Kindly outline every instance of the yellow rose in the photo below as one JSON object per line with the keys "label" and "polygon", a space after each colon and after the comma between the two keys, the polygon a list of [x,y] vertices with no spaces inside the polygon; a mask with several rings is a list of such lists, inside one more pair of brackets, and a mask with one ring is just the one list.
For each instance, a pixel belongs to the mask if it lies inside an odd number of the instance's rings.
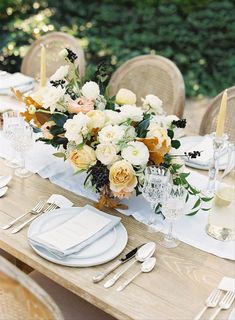
{"label": "yellow rose", "polygon": [[132,91],[127,89],[121,88],[118,92],[116,96],[116,103],[120,105],[135,105],[137,98],[136,100],[136,95]]}
{"label": "yellow rose", "polygon": [[71,152],[68,159],[76,170],[87,170],[88,168],[96,163],[96,157],[95,152],[92,148],[87,145],[84,145],[82,149],[79,150],[75,149]]}
{"label": "yellow rose", "polygon": [[116,162],[111,166],[109,174],[110,185],[110,189],[116,193],[117,192],[132,192],[137,184],[137,178],[136,178],[134,170],[132,166],[129,162],[125,160],[121,160]]}
{"label": "yellow rose", "polygon": [[87,126],[89,130],[96,129],[96,128],[100,128],[100,129],[104,127],[106,122],[106,117],[105,113],[99,110],[92,110],[88,112],[87,113],[86,115],[90,118],[88,123]]}

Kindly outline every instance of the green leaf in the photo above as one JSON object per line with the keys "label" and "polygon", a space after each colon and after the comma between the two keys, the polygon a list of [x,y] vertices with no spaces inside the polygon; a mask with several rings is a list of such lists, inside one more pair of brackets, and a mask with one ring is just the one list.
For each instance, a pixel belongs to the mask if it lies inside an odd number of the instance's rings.
{"label": "green leaf", "polygon": [[203,202],[207,202],[211,201],[214,197],[201,197],[201,199]]}
{"label": "green leaf", "polygon": [[208,211],[212,209],[210,208],[201,208],[201,210],[206,211]]}
{"label": "green leaf", "polygon": [[170,129],[169,130],[168,128],[167,133],[171,140],[172,138],[173,140],[174,135],[174,131]]}
{"label": "green leaf", "polygon": [[172,140],[171,142],[171,146],[176,149],[178,149],[179,148],[181,144],[179,140]]}
{"label": "green leaf", "polygon": [[61,134],[65,132],[65,129],[63,127],[56,125],[53,126],[49,129],[51,130],[49,130],[52,135],[57,135]]}
{"label": "green leaf", "polygon": [[199,210],[197,210],[188,214],[185,215],[189,216],[192,216],[198,213]]}
{"label": "green leaf", "polygon": [[179,175],[181,179],[182,177],[182,179],[187,177],[191,174],[189,173],[180,173]]}
{"label": "green leaf", "polygon": [[76,146],[77,151],[78,150],[81,150],[83,147],[84,146],[84,142],[81,143]]}
{"label": "green leaf", "polygon": [[185,202],[187,203],[189,199],[189,194],[188,192],[186,198]]}
{"label": "green leaf", "polygon": [[57,126],[62,127],[63,127],[63,126],[66,121],[68,117],[67,116],[63,114],[56,113],[54,114],[49,118],[52,120],[56,123]]}
{"label": "green leaf", "polygon": [[66,156],[65,153],[61,152],[58,152],[53,154],[55,157],[62,158],[65,160],[66,160]]}
{"label": "green leaf", "polygon": [[193,209],[197,208],[200,204],[201,203],[201,199],[199,198],[195,203],[193,207],[191,208]]}
{"label": "green leaf", "polygon": [[137,136],[141,138],[145,138],[147,134],[147,130],[149,126],[150,120],[149,118],[148,118],[144,120],[139,123],[136,129],[137,135]]}

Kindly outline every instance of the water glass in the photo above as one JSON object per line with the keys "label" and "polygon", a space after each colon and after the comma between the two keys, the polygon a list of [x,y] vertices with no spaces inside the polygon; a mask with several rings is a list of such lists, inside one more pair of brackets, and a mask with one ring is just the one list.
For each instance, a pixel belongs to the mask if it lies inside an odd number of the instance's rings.
{"label": "water glass", "polygon": [[179,240],[175,237],[174,237],[172,233],[173,229],[173,221],[180,219],[185,213],[184,206],[185,208],[186,197],[187,193],[186,189],[182,186],[175,185],[169,184],[167,187],[166,192],[166,196],[165,200],[162,204],[162,212],[166,219],[169,220],[169,230],[167,234],[162,236],[160,240],[160,244],[165,247],[168,248],[174,248],[178,246],[179,244]]}
{"label": "water glass", "polygon": [[152,209],[148,217],[145,222],[149,227],[149,231],[152,232],[160,231],[162,228],[162,224],[156,221],[156,215],[155,210],[157,205],[161,204],[164,200],[166,187],[170,180],[171,175],[168,169],[164,167],[160,166],[148,166],[145,171],[145,179],[144,184],[141,190],[144,197],[150,204]]}
{"label": "water glass", "polygon": [[[20,112],[16,111],[7,111],[3,113],[3,133],[4,137],[10,141],[13,139],[13,136],[16,128],[20,126],[23,121],[23,120],[20,116]],[[13,159],[11,161],[5,160],[5,163],[8,167],[15,168],[19,167],[19,161],[17,158],[16,152],[12,149],[11,159]]]}
{"label": "water glass", "polygon": [[19,152],[20,156],[21,164],[19,168],[15,170],[15,174],[21,178],[25,178],[31,176],[32,172],[31,172],[25,168],[25,155],[28,150],[32,148],[33,142],[33,131],[31,127],[28,123],[24,122],[22,122],[20,126],[16,128],[16,129],[13,136],[12,143],[13,148],[18,152]]}

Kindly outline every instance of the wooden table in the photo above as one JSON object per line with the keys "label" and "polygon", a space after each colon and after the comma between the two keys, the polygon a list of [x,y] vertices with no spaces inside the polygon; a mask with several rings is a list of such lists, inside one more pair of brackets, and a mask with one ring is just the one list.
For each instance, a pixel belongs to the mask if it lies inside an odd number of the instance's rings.
{"label": "wooden table", "polygon": [[[90,279],[98,271],[104,270],[105,265],[87,268],[73,268],[56,265],[41,258],[30,248],[27,242],[27,228],[14,235],[8,230],[3,231],[0,227],[0,247],[69,290],[110,314],[119,319],[160,320],[170,319],[181,320],[188,320],[193,318],[203,306],[204,301],[211,291],[219,282],[223,276],[235,277],[234,263],[199,250],[183,243],[175,249],[167,249],[157,246],[157,264],[156,269],[149,274],[140,276],[121,293],[116,292],[117,285],[109,289],[103,289],[103,282],[94,285]],[[53,193],[58,193],[67,197],[77,206],[82,206],[88,203],[93,204],[90,200],[80,197],[57,186],[35,174],[27,179],[21,179],[15,176],[10,184],[7,195],[0,199],[0,225],[4,225],[16,217],[30,209],[34,206],[40,196],[49,196]],[[148,233],[146,227],[132,218],[121,215],[122,221],[128,231],[129,239],[125,252],[147,241],[158,241],[160,233]],[[5,167],[2,160],[0,160],[0,174],[5,174],[12,169]],[[226,319],[228,311],[221,313],[220,319]],[[126,274],[125,279],[134,271],[134,268]],[[213,311],[208,311],[208,316]]]}

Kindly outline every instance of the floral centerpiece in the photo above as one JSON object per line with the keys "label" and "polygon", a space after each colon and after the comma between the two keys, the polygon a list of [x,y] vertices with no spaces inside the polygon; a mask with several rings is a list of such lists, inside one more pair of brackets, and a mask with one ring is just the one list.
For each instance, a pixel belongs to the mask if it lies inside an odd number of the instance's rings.
{"label": "floral centerpiece", "polygon": [[[60,67],[50,79],[50,85],[41,88],[30,95],[23,97],[19,92],[15,92],[25,103],[27,107],[23,115],[25,119],[42,132],[42,136],[38,140],[52,145],[59,150],[54,155],[72,163],[76,174],[85,171],[87,175],[85,182],[85,187],[90,187],[100,194],[98,206],[126,207],[120,203],[121,199],[130,197],[134,194],[140,194],[140,188],[144,180],[144,171],[147,165],[162,165],[168,168],[172,174],[174,183],[183,185],[187,190],[189,195],[197,195],[197,202],[194,207],[198,207],[201,201],[208,201],[200,192],[188,183],[187,179],[188,173],[184,173],[184,167],[181,157],[174,155],[173,150],[180,147],[180,143],[177,139],[178,132],[186,126],[186,119],[180,119],[174,115],[165,115],[162,102],[157,96],[150,94],[143,98],[141,105],[136,105],[137,100],[135,93],[124,88],[120,89],[115,97],[109,98],[105,84],[108,76],[106,67],[99,66],[94,78],[90,81],[83,81],[79,76],[75,61],[77,57],[71,50],[65,49],[61,52],[68,64]],[[197,151],[183,156],[195,157],[201,154]]]}

